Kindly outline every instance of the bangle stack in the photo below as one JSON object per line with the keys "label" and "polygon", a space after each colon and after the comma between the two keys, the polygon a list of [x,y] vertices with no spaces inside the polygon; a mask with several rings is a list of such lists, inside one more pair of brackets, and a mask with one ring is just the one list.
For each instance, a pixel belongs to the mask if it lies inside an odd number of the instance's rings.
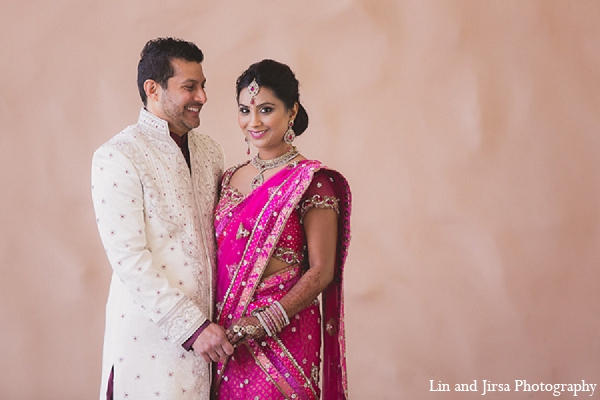
{"label": "bangle stack", "polygon": [[259,321],[269,336],[272,337],[275,333],[279,333],[282,329],[290,323],[288,316],[283,307],[278,301],[274,301],[272,305],[263,309],[259,309],[252,313]]}

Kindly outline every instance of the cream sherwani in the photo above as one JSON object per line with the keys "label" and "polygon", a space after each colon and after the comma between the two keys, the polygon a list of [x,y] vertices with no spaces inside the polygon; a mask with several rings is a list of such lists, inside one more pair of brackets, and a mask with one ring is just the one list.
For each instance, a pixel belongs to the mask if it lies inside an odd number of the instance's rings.
{"label": "cream sherwani", "polygon": [[100,235],[113,272],[106,310],[106,326],[103,356],[101,399],[105,398],[108,376],[114,365],[114,399],[209,399],[210,366],[199,356],[184,350],[182,345],[211,315],[215,247],[213,231],[213,211],[216,203],[218,186],[223,167],[223,154],[221,148],[211,137],[192,131],[188,133],[191,162],[191,173],[179,148],[170,136],[167,122],[142,109],[137,124],[130,126],[115,136],[94,153],[92,167],[92,195]]}

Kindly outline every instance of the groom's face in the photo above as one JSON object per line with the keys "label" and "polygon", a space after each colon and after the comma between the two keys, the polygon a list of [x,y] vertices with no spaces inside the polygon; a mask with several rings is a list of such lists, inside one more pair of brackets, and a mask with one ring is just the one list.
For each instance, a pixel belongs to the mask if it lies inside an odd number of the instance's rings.
{"label": "groom's face", "polygon": [[158,99],[157,106],[155,114],[168,122],[170,131],[181,136],[194,128],[198,127],[200,123],[199,115],[201,110],[207,99],[205,88],[206,79],[203,73],[202,64],[195,62],[191,62],[181,59],[170,60],[174,70],[174,75],[168,80],[165,88],[157,87]]}

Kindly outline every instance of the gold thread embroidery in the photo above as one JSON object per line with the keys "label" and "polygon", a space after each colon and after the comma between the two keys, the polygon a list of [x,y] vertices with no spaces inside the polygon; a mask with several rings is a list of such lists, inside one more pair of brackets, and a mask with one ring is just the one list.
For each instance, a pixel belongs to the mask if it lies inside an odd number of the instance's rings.
{"label": "gold thread embroidery", "polygon": [[311,378],[316,386],[317,385],[319,384],[319,367],[316,365],[312,365],[311,370]]}
{"label": "gold thread embroidery", "polygon": [[273,257],[278,259],[288,264],[298,264],[303,262],[304,258],[302,253],[298,253],[293,249],[285,247],[275,247],[273,253]]}
{"label": "gold thread embroidery", "polygon": [[305,383],[303,386],[307,388],[306,384],[308,384],[308,387],[312,392],[315,397],[317,395],[314,387],[310,383],[310,379],[306,375],[304,371],[300,366],[297,361],[292,355],[284,344],[277,335],[272,338],[281,348],[286,356],[300,374]]}
{"label": "gold thread embroidery", "polygon": [[311,198],[306,199],[302,202],[301,209],[301,222],[308,211],[313,207],[323,209],[333,209],[339,216],[339,201],[337,197],[333,196],[322,196],[318,194],[314,194]]}
{"label": "gold thread embroidery", "polygon": [[250,234],[250,232],[244,227],[242,222],[240,222],[236,235],[236,239],[240,240],[239,239],[248,237]]}

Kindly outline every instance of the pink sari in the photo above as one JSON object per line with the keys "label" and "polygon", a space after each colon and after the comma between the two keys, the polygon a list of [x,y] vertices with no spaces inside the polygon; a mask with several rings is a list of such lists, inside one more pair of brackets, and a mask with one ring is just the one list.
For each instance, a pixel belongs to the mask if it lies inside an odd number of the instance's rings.
{"label": "pink sari", "polygon": [[225,362],[216,364],[215,392],[218,399],[319,399],[321,391],[319,387],[321,336],[323,331],[323,399],[347,399],[342,273],[350,237],[349,229],[351,196],[347,181],[340,173],[327,169],[318,161],[305,160],[288,166],[271,177],[261,186],[244,197],[224,182],[221,201],[217,207],[215,225],[218,244],[217,322],[226,328],[239,318],[282,298],[301,277],[308,266],[296,263],[262,280],[263,272],[291,214],[298,211],[299,204],[317,171],[323,171],[332,183],[339,203],[337,259],[334,279],[322,294],[323,306],[322,320],[317,300],[292,318],[289,325],[273,337],[266,336],[256,341],[249,340],[237,347],[234,355]]}

